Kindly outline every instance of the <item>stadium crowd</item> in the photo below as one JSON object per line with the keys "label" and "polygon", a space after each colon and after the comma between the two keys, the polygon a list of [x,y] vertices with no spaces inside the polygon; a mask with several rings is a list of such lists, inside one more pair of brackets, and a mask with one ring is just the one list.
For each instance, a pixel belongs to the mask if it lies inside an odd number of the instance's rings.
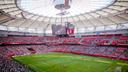
{"label": "stadium crowd", "polygon": [[17,62],[3,57],[4,56],[0,56],[0,72],[33,72],[29,70],[28,67]]}
{"label": "stadium crowd", "polygon": [[52,36],[54,37],[37,37],[39,36],[35,37],[14,37],[16,36],[12,37],[0,37],[0,42],[1,46],[3,43],[3,45],[10,44],[50,44],[48,45],[55,44],[53,45],[62,44],[80,44],[89,46],[92,45],[90,46],[103,45],[111,45],[122,46],[120,45],[124,46],[128,46],[128,36],[123,35],[119,34],[115,35],[117,34],[113,35],[100,35],[92,36],[94,35],[90,36],[84,36],[81,38],[70,37],[66,37],[62,38],[56,37]]}
{"label": "stadium crowd", "polygon": [[128,36],[124,36],[116,35],[115,36],[111,35],[106,35],[108,36],[102,35],[104,36],[87,36],[80,38],[68,37],[68,38],[50,37],[1,37],[0,40],[0,72],[30,72],[27,68],[27,67],[12,60],[10,59],[14,56],[30,55],[33,54],[41,54],[51,52],[58,52],[71,53],[84,55],[95,56],[108,58],[115,59],[128,60]]}
{"label": "stadium crowd", "polygon": [[29,55],[34,53],[35,54],[40,54],[50,52],[63,52],[72,53],[79,54],[88,55],[95,56],[104,57],[118,59],[128,60],[128,48],[126,47],[116,47],[110,46],[112,47],[108,46],[93,46],[77,45],[49,45],[51,46],[45,45],[17,45],[15,46],[4,46],[0,47],[1,51],[1,54],[6,57],[16,56]]}

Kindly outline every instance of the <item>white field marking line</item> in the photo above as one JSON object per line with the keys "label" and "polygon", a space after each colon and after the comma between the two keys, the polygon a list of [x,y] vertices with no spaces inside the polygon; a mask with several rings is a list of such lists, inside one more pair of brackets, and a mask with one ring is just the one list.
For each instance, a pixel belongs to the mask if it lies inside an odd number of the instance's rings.
{"label": "white field marking line", "polygon": [[112,62],[100,60],[94,60],[97,62],[107,63],[111,63]]}
{"label": "white field marking line", "polygon": [[128,64],[124,63],[118,63],[120,62],[116,63],[120,65],[124,65],[128,66]]}
{"label": "white field marking line", "polygon": [[[100,60],[90,60],[86,58],[78,57],[79,58],[76,58],[84,61],[88,61],[86,60],[91,61],[99,62],[106,63],[110,64],[112,62]],[[51,55],[49,56],[42,56],[45,57],[53,57],[64,58],[64,57],[67,58],[65,57],[69,58],[67,57],[73,58],[75,57],[69,56],[59,56]],[[128,64],[124,63],[118,63],[120,62],[116,63],[120,65],[124,65],[128,66]],[[39,56],[37,57],[42,57],[40,56]]]}
{"label": "white field marking line", "polygon": [[[99,62],[106,63],[112,63],[108,61],[96,60],[90,60],[86,58],[78,57],[80,58],[76,58],[84,61],[88,61],[86,60],[91,61]],[[46,57],[56,57],[60,58],[58,57],[62,58],[66,57],[65,58],[67,57],[68,59],[68,57],[73,58],[75,57],[69,56],[56,56],[53,55],[49,56],[43,56]]]}
{"label": "white field marking line", "polygon": [[49,56],[42,56],[45,57],[73,57],[71,56],[56,56],[53,55]]}
{"label": "white field marking line", "polygon": [[[55,57],[62,58],[70,58],[68,57],[73,58],[75,57],[69,56],[56,56],[52,55],[50,56],[42,56],[44,57],[48,57],[46,58],[50,57],[54,57],[57,58]],[[88,60],[89,62],[89,59],[81,57],[77,57],[76,59],[84,60]]]}

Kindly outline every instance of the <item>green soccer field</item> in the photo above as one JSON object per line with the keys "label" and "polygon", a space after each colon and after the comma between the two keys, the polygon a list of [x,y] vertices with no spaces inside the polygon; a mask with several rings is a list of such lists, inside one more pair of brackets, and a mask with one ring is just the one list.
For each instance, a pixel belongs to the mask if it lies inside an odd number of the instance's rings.
{"label": "green soccer field", "polygon": [[14,60],[16,60],[26,65],[30,68],[36,72],[128,72],[128,61],[114,60],[103,58],[96,57],[84,56],[71,54],[59,53],[49,53],[45,54],[39,54],[26,56],[22,56],[14,57]]}

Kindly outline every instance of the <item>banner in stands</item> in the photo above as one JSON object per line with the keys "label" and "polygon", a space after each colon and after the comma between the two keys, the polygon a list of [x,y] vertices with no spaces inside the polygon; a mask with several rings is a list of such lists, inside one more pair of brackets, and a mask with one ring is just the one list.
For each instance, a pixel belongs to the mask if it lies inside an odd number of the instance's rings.
{"label": "banner in stands", "polygon": [[68,35],[73,34],[74,34],[74,25],[69,22],[66,23],[67,30],[67,34],[70,34]]}

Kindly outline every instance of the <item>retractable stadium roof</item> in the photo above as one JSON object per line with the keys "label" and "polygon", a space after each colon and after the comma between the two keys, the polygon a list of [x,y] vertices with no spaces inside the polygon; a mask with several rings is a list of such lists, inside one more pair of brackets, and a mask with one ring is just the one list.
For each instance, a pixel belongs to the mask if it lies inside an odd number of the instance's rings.
{"label": "retractable stadium roof", "polygon": [[64,22],[69,22],[73,24],[75,27],[76,33],[90,32],[95,31],[113,30],[120,29],[128,29],[128,0],[67,0],[71,3],[69,3],[70,7],[66,10],[62,11],[63,10],[58,10],[55,6],[61,3],[62,1],[62,4],[64,0],[23,0],[0,0],[0,30],[17,31],[25,32],[40,33],[50,33],[52,32],[51,27],[52,24],[60,24],[64,25],[66,23]]}

